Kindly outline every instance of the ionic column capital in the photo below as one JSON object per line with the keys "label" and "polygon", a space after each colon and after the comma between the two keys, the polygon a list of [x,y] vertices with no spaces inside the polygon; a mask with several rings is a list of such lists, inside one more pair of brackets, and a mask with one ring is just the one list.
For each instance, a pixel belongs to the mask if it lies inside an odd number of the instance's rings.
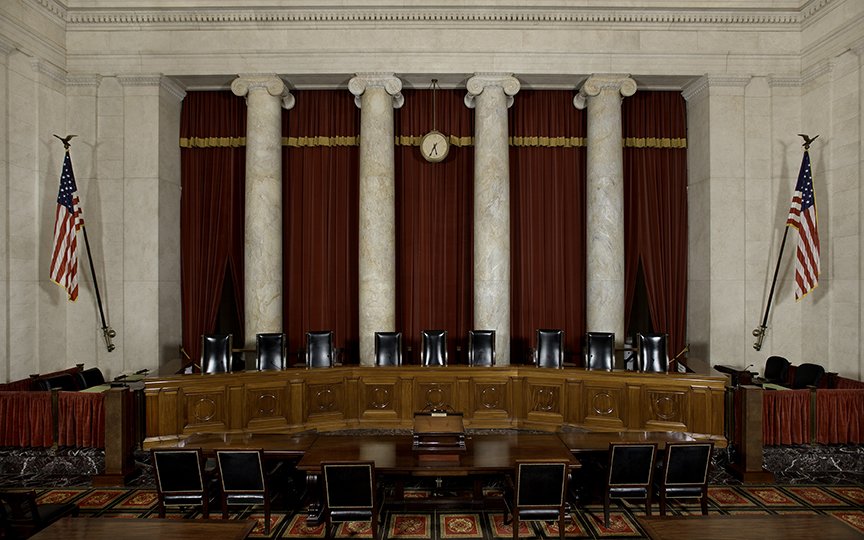
{"label": "ionic column capital", "polygon": [[262,89],[267,91],[269,95],[280,98],[282,108],[287,109],[291,109],[295,104],[295,98],[289,91],[287,86],[283,80],[274,74],[241,74],[231,83],[231,89],[234,94],[240,97],[246,96],[251,90]]}
{"label": "ionic column capital", "polygon": [[637,83],[627,74],[610,74],[600,75],[594,74],[586,80],[579,92],[573,99],[574,106],[578,109],[583,110],[587,105],[588,97],[595,97],[605,90],[609,90],[620,93],[623,97],[633,96],[637,89]]}
{"label": "ionic column capital", "polygon": [[468,91],[464,99],[465,105],[469,108],[475,108],[475,99],[483,92],[486,87],[500,87],[505,95],[507,100],[507,108],[511,107],[515,101],[513,97],[520,90],[521,84],[519,80],[510,73],[476,73],[467,82],[466,86]]}
{"label": "ionic column capital", "polygon": [[392,98],[393,104],[393,108],[401,108],[404,104],[404,97],[401,93],[402,85],[402,81],[392,73],[380,72],[371,72],[367,73],[358,73],[349,80],[348,87],[350,92],[355,95],[355,105],[360,109],[362,104],[362,96],[368,88],[383,88]]}

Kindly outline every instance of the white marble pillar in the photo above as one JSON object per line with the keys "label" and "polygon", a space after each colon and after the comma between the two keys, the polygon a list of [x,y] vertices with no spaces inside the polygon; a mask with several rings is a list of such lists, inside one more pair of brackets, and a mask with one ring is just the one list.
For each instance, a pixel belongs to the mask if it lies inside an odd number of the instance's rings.
{"label": "white marble pillar", "polygon": [[587,249],[586,257],[587,331],[615,332],[617,345],[623,345],[625,328],[624,220],[623,157],[621,114],[622,97],[635,94],[638,85],[626,74],[594,75],[588,79],[574,99],[574,105],[580,109],[588,108],[587,145]]}
{"label": "white marble pillar", "polygon": [[244,312],[245,348],[255,347],[255,333],[283,332],[282,269],[282,175],[281,108],[290,109],[294,104],[294,99],[281,79],[271,74],[240,75],[231,85],[232,91],[237,96],[245,96],[247,105],[245,234],[244,238],[245,306]]}
{"label": "white marble pillar", "polygon": [[355,102],[361,109],[361,123],[359,177],[359,352],[361,365],[374,365],[374,333],[380,331],[396,331],[395,175],[394,124],[394,109],[404,105],[404,98],[401,93],[402,81],[390,73],[359,73],[349,81],[349,90],[355,96]]}
{"label": "white marble pillar", "polygon": [[510,285],[510,196],[507,110],[514,102],[513,96],[520,90],[520,82],[510,73],[477,73],[467,81],[466,106],[475,109],[474,225],[474,329],[496,330],[497,365],[509,365],[511,348]]}

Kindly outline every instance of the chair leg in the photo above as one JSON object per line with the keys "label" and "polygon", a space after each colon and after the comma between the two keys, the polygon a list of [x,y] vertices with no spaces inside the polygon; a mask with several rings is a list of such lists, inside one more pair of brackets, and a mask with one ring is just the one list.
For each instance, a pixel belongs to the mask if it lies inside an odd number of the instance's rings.
{"label": "chair leg", "polygon": [[666,516],[666,495],[665,490],[661,490],[659,497],[661,499],[659,500],[660,514],[662,516]]}
{"label": "chair leg", "polygon": [[269,497],[265,497],[264,502],[265,524],[265,534],[270,535],[271,520],[271,516],[270,505]]}
{"label": "chair leg", "polygon": [[703,493],[701,499],[702,515],[707,515],[708,513],[707,500],[707,490],[703,490]]}
{"label": "chair leg", "polygon": [[519,522],[518,511],[514,507],[512,524],[513,534],[513,540],[518,540],[519,534]]}
{"label": "chair leg", "polygon": [[651,500],[651,496],[650,491],[648,495],[646,498],[646,513],[647,517],[652,515],[651,510],[652,501]]}
{"label": "chair leg", "polygon": [[565,540],[565,531],[566,525],[565,514],[562,509],[559,519],[559,536],[560,540]]}
{"label": "chair leg", "polygon": [[610,498],[607,493],[604,500],[604,506],[605,528],[609,530],[610,508]]}

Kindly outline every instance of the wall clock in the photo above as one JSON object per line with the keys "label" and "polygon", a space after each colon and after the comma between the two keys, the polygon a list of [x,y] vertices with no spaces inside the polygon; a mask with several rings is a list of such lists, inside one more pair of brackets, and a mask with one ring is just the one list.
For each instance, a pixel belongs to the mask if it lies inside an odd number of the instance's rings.
{"label": "wall clock", "polygon": [[445,159],[449,151],[449,137],[436,130],[436,119],[437,115],[436,106],[436,95],[437,79],[432,79],[433,91],[433,130],[423,136],[420,142],[420,151],[423,158],[430,162],[436,163]]}

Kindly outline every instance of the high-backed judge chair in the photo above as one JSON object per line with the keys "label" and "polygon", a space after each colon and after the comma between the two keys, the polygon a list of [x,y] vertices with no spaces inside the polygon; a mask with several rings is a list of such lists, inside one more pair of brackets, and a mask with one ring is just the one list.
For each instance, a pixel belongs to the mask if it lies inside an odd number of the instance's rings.
{"label": "high-backed judge chair", "polygon": [[230,369],[232,358],[232,350],[233,334],[204,334],[202,338],[201,356],[199,365],[202,373],[228,373]]}
{"label": "high-backed judge chair", "polygon": [[508,523],[508,513],[512,518],[513,539],[518,540],[520,521],[558,521],[559,539],[564,540],[566,520],[568,509],[566,498],[568,477],[568,462],[563,460],[537,462],[516,462],[515,484],[508,475],[503,499],[505,504],[504,523]]}
{"label": "high-backed judge chair", "polygon": [[614,366],[615,338],[615,334],[606,332],[587,332],[585,338],[585,344],[583,349],[584,363],[585,368],[591,370],[612,370]]}
{"label": "high-backed judge chair", "polygon": [[375,332],[374,349],[375,347],[375,366],[401,366],[403,361],[402,348],[402,336],[401,332]]}
{"label": "high-backed judge chair", "polygon": [[325,499],[325,512],[326,516],[325,537],[331,538],[333,523],[364,521],[371,521],[371,540],[378,540],[378,497],[374,461],[341,461],[328,462],[321,462]]}
{"label": "high-backed judge chair", "polygon": [[267,370],[281,370],[286,368],[286,360],[285,349],[286,345],[285,334],[281,333],[260,333],[256,335],[256,369],[260,371]]}
{"label": "high-backed judge chair", "polygon": [[779,356],[770,356],[766,361],[765,368],[762,376],[758,380],[763,383],[767,383],[785,386],[788,384],[788,372],[790,367],[790,363],[786,358]]}
{"label": "high-backed judge chair", "polygon": [[264,471],[262,449],[225,449],[216,451],[216,458],[220,482],[222,501],[222,520],[228,520],[228,505],[257,506],[263,506],[265,521],[265,535],[270,533],[270,494]]}
{"label": "high-backed judge chair", "polygon": [[817,364],[807,363],[802,363],[796,367],[793,377],[791,388],[794,389],[804,389],[810,386],[818,386],[825,373],[825,368]]}
{"label": "high-backed judge chair", "polygon": [[563,344],[563,330],[541,329],[536,330],[536,348],[531,351],[533,356],[533,362],[537,367],[552,368],[562,368],[564,355]]}
{"label": "high-backed judge chair", "polygon": [[714,443],[710,442],[680,442],[678,443],[667,443],[662,467],[654,484],[655,495],[659,496],[660,516],[666,516],[666,498],[680,499],[687,498],[699,498],[701,505],[702,514],[707,516],[708,482],[708,475]]}
{"label": "high-backed judge chair", "polygon": [[35,491],[28,491],[24,492],[0,492],[0,532],[4,533],[4,538],[26,538],[38,532],[61,518],[69,516],[77,517],[80,511],[79,507],[72,503],[51,503],[37,504]]}
{"label": "high-backed judge chair", "polygon": [[49,391],[56,388],[62,391],[77,391],[78,389],[74,377],[67,373],[62,374],[37,380],[36,386],[40,390]]}
{"label": "high-backed judge chair", "polygon": [[637,371],[650,372],[667,372],[669,363],[667,347],[667,335],[660,333],[639,333],[637,336],[637,350],[636,365]]}
{"label": "high-backed judge chair", "polygon": [[604,500],[604,508],[605,528],[609,528],[610,503],[612,499],[644,499],[646,506],[646,515],[651,516],[651,504],[652,486],[657,448],[657,443],[610,443],[607,477]]}
{"label": "high-backed judge chair", "polygon": [[77,372],[73,376],[78,390],[82,390],[105,384],[104,375],[98,367],[95,367]]}
{"label": "high-backed judge chair", "polygon": [[421,366],[446,366],[448,363],[447,340],[447,330],[424,330],[421,334]]}
{"label": "high-backed judge chair", "polygon": [[496,334],[495,330],[470,330],[468,334],[468,362],[470,366],[494,366],[496,357],[495,342]]}
{"label": "high-backed judge chair", "polygon": [[164,519],[167,506],[187,507],[192,506],[201,506],[204,520],[209,518],[209,503],[210,495],[209,486],[205,475],[201,449],[151,449],[151,461],[155,470],[159,517]]}
{"label": "high-backed judge chair", "polygon": [[315,331],[306,333],[306,366],[310,368],[329,367],[334,367],[337,352],[334,346],[334,337],[332,331]]}

